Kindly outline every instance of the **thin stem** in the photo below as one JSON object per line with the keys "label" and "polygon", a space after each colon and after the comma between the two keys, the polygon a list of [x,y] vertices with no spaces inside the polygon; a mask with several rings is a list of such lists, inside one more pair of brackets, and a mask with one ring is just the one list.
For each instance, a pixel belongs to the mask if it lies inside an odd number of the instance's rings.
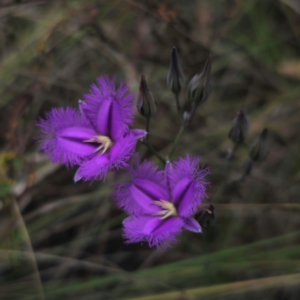
{"label": "thin stem", "polygon": [[25,242],[26,246],[29,251],[29,257],[31,261],[32,266],[34,270],[34,274],[33,275],[36,281],[36,288],[39,295],[39,299],[43,300],[45,299],[44,294],[42,283],[39,272],[34,252],[32,246],[30,238],[23,218],[18,205],[15,198],[13,198],[12,201],[12,205],[13,211],[17,218],[20,230]]}
{"label": "thin stem", "polygon": [[228,154],[226,158],[228,161],[232,159],[239,146],[239,144],[237,143],[235,143],[232,149]]}
{"label": "thin stem", "polygon": [[163,165],[167,164],[166,163],[166,160],[158,153],[152,145],[146,142],[140,141],[141,143],[147,147],[148,147],[148,148],[152,153],[154,155],[158,158]]}
{"label": "thin stem", "polygon": [[186,127],[190,124],[195,113],[199,105],[196,105],[194,104],[190,113],[189,112],[189,116],[187,120],[185,121],[184,122],[184,126]]}
{"label": "thin stem", "polygon": [[215,195],[212,200],[212,202],[217,203],[224,192],[228,183],[229,174],[231,169],[232,163],[232,161],[231,160],[237,150],[239,145],[235,143],[232,149],[228,155],[227,154],[225,167],[224,174],[224,179],[221,185],[217,191]]}
{"label": "thin stem", "polygon": [[180,140],[185,128],[185,126],[181,126],[179,131],[172,146],[172,147],[168,156],[168,159],[171,160],[173,155]]}

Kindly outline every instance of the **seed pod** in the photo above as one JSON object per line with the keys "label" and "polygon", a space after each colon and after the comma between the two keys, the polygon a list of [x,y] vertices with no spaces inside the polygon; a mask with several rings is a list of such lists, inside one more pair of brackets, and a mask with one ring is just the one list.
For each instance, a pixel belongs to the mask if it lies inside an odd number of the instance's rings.
{"label": "seed pod", "polygon": [[149,118],[155,115],[156,111],[156,105],[152,94],[149,89],[144,75],[143,76],[142,74],[139,88],[139,92],[137,102],[137,108],[139,112],[143,117],[148,118]]}
{"label": "seed pod", "polygon": [[267,155],[267,140],[268,130],[265,128],[261,133],[257,139],[256,139],[251,148],[249,153],[249,157],[254,161],[261,161],[265,159]]}
{"label": "seed pod", "polygon": [[243,112],[242,110],[240,111],[239,111],[235,119],[234,120],[228,136],[235,144],[238,144],[243,143],[247,134],[249,125],[248,124],[248,120],[246,116]]}
{"label": "seed pod", "polygon": [[185,78],[183,71],[179,62],[177,50],[174,46],[172,52],[171,57],[171,61],[169,70],[167,78],[167,84],[170,89],[174,94],[178,94],[181,90],[182,85],[184,84]]}

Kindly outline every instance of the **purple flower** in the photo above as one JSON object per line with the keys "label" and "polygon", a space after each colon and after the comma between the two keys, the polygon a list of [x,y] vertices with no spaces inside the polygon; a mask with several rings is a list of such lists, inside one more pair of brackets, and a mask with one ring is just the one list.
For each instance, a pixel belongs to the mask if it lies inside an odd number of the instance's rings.
{"label": "purple flower", "polygon": [[165,170],[161,171],[150,162],[143,162],[143,163],[131,168],[128,176],[129,180],[125,183],[116,185],[117,189],[114,196],[120,208],[124,209],[131,216],[124,220],[124,236],[128,243],[147,241],[150,247],[157,246],[165,248],[176,241],[176,236],[181,233],[183,228],[191,231],[200,233],[201,229],[200,224],[191,216],[197,211],[197,207],[201,204],[206,195],[206,184],[204,177],[209,173],[209,169],[199,169],[198,166],[200,159],[187,156],[172,163],[167,162]]}
{"label": "purple flower", "polygon": [[132,124],[134,111],[132,105],[133,95],[128,93],[129,89],[125,83],[121,83],[117,89],[115,86],[115,79],[110,80],[108,77],[101,77],[97,79],[97,84],[92,85],[89,94],[84,95],[84,100],[79,102],[79,110],[71,108],[62,109],[64,108],[53,109],[46,114],[46,118],[39,120],[37,125],[42,129],[42,133],[40,137],[41,143],[40,149],[49,155],[52,161],[61,163],[67,165],[81,165],[75,175],[74,180],[105,179],[109,169],[115,169],[126,167],[129,159],[134,153],[137,140],[147,134],[142,130],[130,130],[129,127]]}

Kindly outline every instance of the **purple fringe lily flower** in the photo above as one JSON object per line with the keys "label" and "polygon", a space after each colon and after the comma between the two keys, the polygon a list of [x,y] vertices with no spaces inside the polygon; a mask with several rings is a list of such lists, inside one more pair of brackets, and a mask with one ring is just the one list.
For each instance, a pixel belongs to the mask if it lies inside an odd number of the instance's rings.
{"label": "purple fringe lily flower", "polygon": [[116,185],[117,190],[113,195],[120,208],[124,209],[130,216],[123,221],[124,231],[124,236],[128,243],[147,241],[150,247],[154,246],[159,247],[166,248],[176,241],[176,236],[180,234],[183,228],[197,233],[201,233],[201,227],[197,221],[191,216],[197,212],[197,207],[201,204],[206,196],[206,182],[203,178],[209,173],[209,169],[199,169],[198,165],[200,160],[199,158],[192,158],[187,156],[172,163],[167,162],[165,170],[161,171],[150,162],[144,162],[134,167],[132,167],[127,177],[129,181]]}
{"label": "purple fringe lily flower", "polygon": [[115,85],[115,79],[110,80],[107,76],[97,78],[97,84],[92,85],[89,94],[84,95],[84,100],[79,102],[79,109],[69,108],[56,108],[47,113],[45,119],[40,119],[37,125],[42,129],[42,133],[40,137],[41,144],[40,149],[44,151],[50,157],[53,162],[58,162],[68,166],[76,165],[80,166],[74,177],[75,182],[81,179],[87,180],[94,179],[105,179],[109,169],[116,169],[128,166],[127,162],[134,153],[137,140],[147,134],[144,130],[132,130],[128,127],[132,125],[134,113],[132,103],[134,96],[131,94],[128,95],[129,88],[123,81],[117,89]]}

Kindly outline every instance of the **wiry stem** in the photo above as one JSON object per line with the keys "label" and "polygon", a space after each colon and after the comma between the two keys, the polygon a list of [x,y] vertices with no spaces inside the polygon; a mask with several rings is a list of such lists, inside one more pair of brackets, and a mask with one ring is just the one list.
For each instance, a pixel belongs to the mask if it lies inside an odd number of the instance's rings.
{"label": "wiry stem", "polygon": [[172,146],[172,147],[168,156],[168,160],[171,160],[177,146],[180,140],[185,128],[185,126],[181,126],[179,131]]}
{"label": "wiry stem", "polygon": [[223,194],[228,183],[228,181],[230,170],[232,165],[232,161],[231,160],[237,150],[239,145],[235,143],[232,149],[228,155],[227,154],[225,167],[224,174],[224,179],[221,185],[214,196],[212,201],[215,203],[217,203]]}
{"label": "wiry stem", "polygon": [[148,147],[148,148],[152,153],[154,155],[159,159],[161,163],[165,166],[166,162],[166,161],[155,149],[152,145],[147,142],[139,141],[144,145]]}
{"label": "wiry stem", "polygon": [[145,142],[141,141],[142,144],[148,147],[148,148],[152,153],[154,155],[160,160],[163,165],[167,164],[166,163],[166,160],[163,158],[161,156],[154,148],[149,142],[149,138],[150,124],[150,117],[146,118],[146,129],[147,133],[146,140]]}
{"label": "wiry stem", "polygon": [[232,159],[239,146],[239,144],[237,143],[235,143],[232,149],[228,154],[226,158],[228,161]]}

